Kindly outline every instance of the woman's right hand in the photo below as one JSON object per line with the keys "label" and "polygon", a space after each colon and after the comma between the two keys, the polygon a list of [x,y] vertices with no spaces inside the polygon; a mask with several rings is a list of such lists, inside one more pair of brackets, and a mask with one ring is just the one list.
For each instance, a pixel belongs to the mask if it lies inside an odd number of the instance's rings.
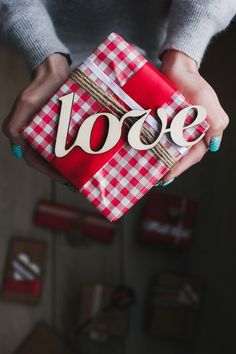
{"label": "woman's right hand", "polygon": [[65,55],[58,53],[54,53],[46,59],[36,68],[32,74],[32,80],[28,86],[22,91],[16,99],[10,112],[2,124],[2,130],[9,140],[13,153],[17,158],[24,158],[25,162],[30,166],[58,181],[63,182],[66,180],[55,170],[32,148],[27,143],[20,134],[21,129],[27,125],[34,115],[52,96],[61,86],[65,82],[69,75],[70,69],[68,61]]}
{"label": "woman's right hand", "polygon": [[197,64],[194,60],[183,53],[175,50],[169,50],[164,53],[162,64],[162,72],[184,96],[192,105],[200,105],[206,108],[207,112],[207,120],[209,127],[204,138],[191,148],[191,150],[166,174],[162,180],[162,186],[168,186],[177,177],[193,165],[201,161],[207,151],[216,152],[219,150],[220,145],[223,134],[229,122],[229,118],[228,116],[222,107],[214,90],[200,74],[198,70]]}

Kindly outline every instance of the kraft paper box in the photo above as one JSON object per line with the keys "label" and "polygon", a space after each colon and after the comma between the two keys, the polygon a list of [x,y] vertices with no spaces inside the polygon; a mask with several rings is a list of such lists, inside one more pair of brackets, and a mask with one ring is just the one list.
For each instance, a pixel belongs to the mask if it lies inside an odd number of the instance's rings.
{"label": "kraft paper box", "polygon": [[76,352],[62,339],[53,332],[48,326],[41,324],[37,326],[14,354],[76,354]]}
{"label": "kraft paper box", "polygon": [[189,275],[165,274],[160,274],[155,278],[152,286],[149,319],[149,330],[152,335],[169,339],[174,339],[190,341],[193,340],[197,330],[198,318],[200,303],[201,282],[198,277]]}
{"label": "kraft paper box", "polygon": [[140,227],[139,240],[147,244],[158,244],[179,249],[186,249],[191,245],[192,237],[192,232],[195,225],[197,214],[197,202],[188,198],[164,193],[155,192],[155,193],[149,195],[149,197],[144,208],[142,219]]}
{"label": "kraft paper box", "polygon": [[35,304],[39,301],[42,291],[44,271],[45,271],[45,265],[47,253],[47,243],[43,241],[39,241],[30,239],[18,238],[13,238],[10,243],[8,255],[5,268],[5,273],[3,278],[2,291],[2,299],[9,301],[23,302],[30,304]]}
{"label": "kraft paper box", "polygon": [[[61,97],[74,93],[70,119],[66,142],[68,150],[75,140],[81,127],[88,117],[96,113],[106,112],[112,110],[143,110],[151,109],[151,113],[144,124],[147,131],[154,136],[160,131],[156,116],[157,109],[161,108],[166,111],[168,127],[177,113],[188,106],[188,102],[159,71],[134,48],[116,33],[111,33],[78,68],[73,71],[70,77],[64,84],[33,118],[29,125],[21,132],[30,145],[35,149],[70,182],[111,221],[116,221],[144,196],[168,171],[172,165],[184,156],[188,151],[189,147],[182,147],[175,144],[167,133],[162,136],[159,146],[160,151],[158,156],[151,150],[136,150],[128,144],[125,129],[122,136],[116,145],[108,151],[94,155],[84,151],[76,145],[66,156],[60,157],[55,155],[55,146],[61,103]],[[107,119],[103,117],[97,121],[91,135],[91,146],[94,151],[100,148],[107,130]],[[188,142],[196,140],[209,128],[205,121],[195,126],[185,129],[183,135]],[[193,120],[193,112],[190,112],[186,120],[188,126]],[[104,101],[98,96],[110,96]],[[81,74],[83,79],[81,84]]]}
{"label": "kraft paper box", "polygon": [[110,306],[112,294],[115,289],[115,287],[99,284],[93,285],[84,285],[81,290],[80,299],[80,308],[78,325],[80,329],[80,333],[88,335],[92,340],[105,341],[110,337],[122,337],[126,336],[128,331],[129,315],[127,307],[121,309]]}

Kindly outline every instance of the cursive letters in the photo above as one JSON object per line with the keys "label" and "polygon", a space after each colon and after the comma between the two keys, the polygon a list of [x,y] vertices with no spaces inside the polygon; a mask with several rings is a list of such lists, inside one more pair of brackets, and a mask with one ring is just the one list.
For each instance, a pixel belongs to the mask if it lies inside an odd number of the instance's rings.
{"label": "cursive letters", "polygon": [[[141,132],[143,125],[151,111],[150,109],[141,111],[139,110],[132,110],[124,115],[120,120],[114,115],[111,113],[100,113],[94,114],[87,118],[81,125],[74,142],[69,148],[66,148],[67,137],[74,94],[70,93],[58,99],[62,102],[59,120],[55,148],[55,155],[58,157],[64,157],[76,146],[80,147],[86,152],[92,154],[98,154],[106,152],[113,148],[118,142],[121,136],[122,126],[126,118],[135,118],[138,120],[130,127],[128,134],[128,142],[133,149],[142,150],[147,150],[152,148],[159,142],[164,134],[169,132],[172,139],[178,146],[191,146],[197,143],[204,137],[205,133],[202,133],[198,138],[193,141],[189,142],[185,139],[183,133],[185,129],[193,127],[203,122],[207,115],[206,109],[204,107],[197,105],[193,105],[185,108],[175,115],[171,123],[170,128],[167,128],[167,112],[162,108],[157,109],[157,114],[161,121],[161,128],[155,141],[149,144],[144,144],[141,140]],[[109,123],[108,130],[103,146],[97,151],[92,150],[90,145],[92,131],[95,123],[102,116],[107,118]],[[186,119],[191,109],[196,111],[196,117],[192,123],[185,125]]]}

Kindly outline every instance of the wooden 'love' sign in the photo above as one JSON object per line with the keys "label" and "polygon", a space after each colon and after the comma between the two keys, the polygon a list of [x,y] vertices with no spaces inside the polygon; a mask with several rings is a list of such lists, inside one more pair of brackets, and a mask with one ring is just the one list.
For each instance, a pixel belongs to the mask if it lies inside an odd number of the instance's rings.
{"label": "wooden 'love' sign", "polygon": [[[144,144],[141,140],[141,133],[144,123],[151,111],[151,109],[145,110],[132,110],[125,114],[119,119],[113,114],[104,112],[91,115],[81,124],[74,143],[68,148],[66,148],[67,135],[69,126],[72,107],[74,97],[74,93],[70,93],[58,99],[62,102],[59,120],[55,148],[55,155],[58,157],[64,157],[76,146],[80,147],[86,152],[92,154],[98,154],[106,152],[113,148],[117,144],[120,139],[124,121],[128,118],[134,118],[138,120],[130,127],[127,138],[128,142],[133,149],[142,150],[146,150],[151,149],[158,144],[165,133],[169,133],[174,143],[180,146],[187,147],[192,146],[201,140],[205,134],[204,132],[197,138],[193,141],[189,142],[184,137],[184,130],[198,125],[206,119],[207,113],[205,108],[199,105],[192,105],[183,109],[175,115],[169,128],[167,128],[167,112],[162,108],[157,109],[157,115],[161,122],[159,134],[155,141],[149,144]],[[91,145],[90,143],[92,131],[95,123],[101,117],[106,117],[109,123],[107,134],[103,145],[100,149],[95,151],[91,149]],[[190,124],[186,125],[186,119],[191,110],[195,110],[196,114],[194,120]]]}

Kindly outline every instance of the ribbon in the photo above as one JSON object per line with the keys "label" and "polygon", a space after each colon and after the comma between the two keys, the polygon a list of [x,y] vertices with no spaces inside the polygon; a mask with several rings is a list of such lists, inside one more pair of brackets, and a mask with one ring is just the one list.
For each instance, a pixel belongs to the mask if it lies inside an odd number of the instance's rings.
{"label": "ribbon", "polygon": [[177,238],[186,238],[186,239],[190,237],[190,232],[192,231],[188,229],[184,229],[179,226],[175,227],[170,226],[170,225],[158,222],[156,221],[149,220],[145,221],[142,228],[148,231],[152,231],[158,233],[169,235],[173,236]]}
{"label": "ribbon", "polygon": [[[121,87],[119,86],[107,75],[88,57],[84,62],[83,64],[89,68],[107,87],[111,89],[113,93],[123,101],[127,106],[133,110],[143,110],[143,108],[139,104],[123,91]],[[158,131],[158,124],[157,120],[150,115],[149,115],[146,120],[155,131]]]}
{"label": "ribbon", "polygon": [[175,287],[171,288],[171,284],[168,286],[160,286],[156,291],[156,295],[155,293],[156,299],[157,301],[161,302],[166,305],[167,305],[169,301],[169,305],[171,304],[170,302],[172,299],[172,305],[176,302],[183,305],[197,305],[199,302],[199,295],[193,288],[190,284],[183,284],[181,287],[177,288]]}
{"label": "ribbon", "polygon": [[[141,68],[130,77],[122,87],[122,90],[136,102],[139,102],[140,106],[146,109],[152,109],[152,114],[154,115],[157,107],[161,107],[168,102],[176,91],[176,90],[163,76],[154,66],[149,63],[145,63]],[[54,167],[59,170],[63,175],[66,170],[65,178],[69,180],[80,190],[104,165],[110,161],[119,150],[127,143],[125,138],[121,137],[116,146],[107,152],[100,154],[98,154],[95,160],[94,156],[85,152],[77,146],[67,156],[60,158],[55,157],[51,162]],[[94,129],[92,139],[92,148],[96,150],[103,141],[104,137],[102,136],[103,132],[106,132],[106,120],[100,119],[96,122],[96,129]],[[76,91],[80,86],[72,78],[70,85],[74,85],[72,91]],[[168,146],[176,145],[169,142],[167,137],[164,135],[162,139],[166,141]],[[79,67],[83,72],[88,68],[83,64]],[[180,152],[179,148],[171,150],[181,153]],[[105,112],[105,109],[99,110]]]}
{"label": "ribbon", "polygon": [[74,208],[67,207],[56,203],[42,201],[37,205],[36,216],[35,214],[36,220],[40,225],[40,220],[43,225],[48,221],[48,227],[59,229],[75,228],[78,226],[94,225],[93,226],[110,230],[114,230],[114,226],[105,219],[99,215],[84,215]]}
{"label": "ribbon", "polygon": [[[137,103],[137,101],[132,98],[113,80],[104,72],[88,57],[83,63],[86,67],[90,69],[92,73],[96,75],[106,86],[130,108],[133,110],[143,110],[143,107]],[[146,120],[153,129],[158,132],[159,126],[158,121],[150,114],[146,119]],[[184,155],[188,150],[186,147],[184,147],[177,145],[172,141],[170,142],[175,145],[178,150],[180,154]],[[148,67],[147,63],[145,66]]]}
{"label": "ribbon", "polygon": [[[71,79],[78,83],[82,88],[86,91],[99,103],[110,111],[119,118],[128,112],[115,98],[100,87],[92,80],[82,71],[78,67],[71,73]],[[151,149],[155,156],[163,161],[169,169],[173,167],[177,161],[159,141],[156,146]],[[125,96],[125,103],[131,104],[131,108],[135,107],[135,101],[130,97],[123,91],[118,90],[119,86],[108,77],[109,82],[112,81],[116,92],[119,92],[120,98]],[[153,136],[149,131],[144,125],[142,129],[141,135],[143,142],[148,143],[155,138]],[[133,123],[131,118],[127,118],[126,123],[132,124]],[[156,121],[151,117],[153,126],[156,126]],[[137,105],[139,109],[142,109],[141,106]]]}

